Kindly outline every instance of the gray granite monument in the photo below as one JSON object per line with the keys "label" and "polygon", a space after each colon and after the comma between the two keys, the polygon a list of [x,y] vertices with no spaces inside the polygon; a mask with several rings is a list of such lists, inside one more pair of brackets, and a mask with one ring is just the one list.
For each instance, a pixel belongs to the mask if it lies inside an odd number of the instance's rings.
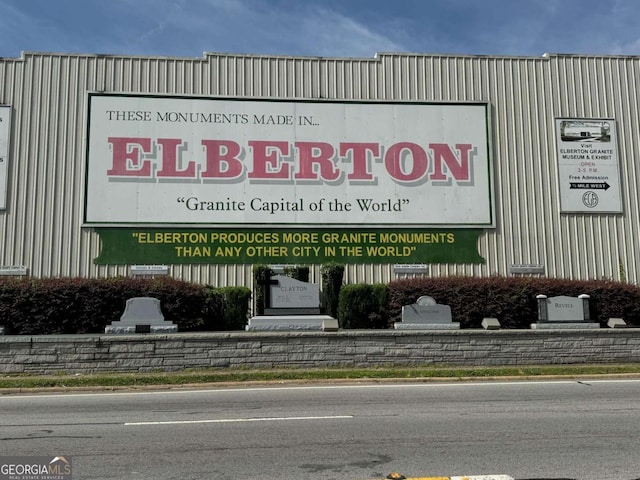
{"label": "gray granite monument", "polygon": [[438,304],[432,297],[426,296],[422,296],[417,300],[415,304],[407,305],[402,307],[402,322],[394,322],[394,328],[404,330],[452,329],[460,329],[460,322],[453,322],[450,305]]}
{"label": "gray granite monument", "polygon": [[267,330],[309,330],[332,331],[337,330],[337,321],[330,316],[321,314],[319,285],[301,281],[282,275],[272,276],[269,283],[266,287],[267,291],[264,315],[258,315],[251,318],[246,327],[246,331]]}
{"label": "gray granite monument", "polygon": [[589,308],[589,295],[584,294],[577,297],[563,296],[548,297],[545,295],[538,295],[536,298],[538,302],[538,322],[530,325],[532,329],[571,329],[600,328],[599,322],[591,322]]}
{"label": "gray granite monument", "polygon": [[319,285],[300,281],[283,275],[277,275],[272,277],[273,282],[268,287],[270,291],[269,300],[269,306],[265,308],[265,314],[270,315],[275,315],[282,314],[286,315],[299,314],[308,314],[315,315],[320,314],[320,296]]}
{"label": "gray granite monument", "polygon": [[178,327],[174,323],[165,320],[160,307],[160,300],[150,297],[135,297],[127,300],[125,310],[119,321],[115,321],[105,328],[105,333],[110,334],[147,333],[174,333],[178,331]]}

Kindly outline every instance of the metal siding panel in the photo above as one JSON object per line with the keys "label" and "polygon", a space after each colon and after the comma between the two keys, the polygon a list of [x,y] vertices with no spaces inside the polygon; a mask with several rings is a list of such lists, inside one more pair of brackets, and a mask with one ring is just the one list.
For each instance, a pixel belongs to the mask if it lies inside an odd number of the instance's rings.
{"label": "metal siding panel", "polygon": [[[640,223],[638,207],[640,172],[634,160],[640,156],[638,98],[639,58],[633,57],[552,56],[545,58],[521,58],[413,55],[381,55],[375,59],[338,59],[209,55],[202,59],[186,59],[26,54],[21,60],[0,59],[0,99],[14,107],[8,210],[0,213],[2,247],[0,262],[9,265],[27,265],[34,276],[98,276],[129,275],[127,266],[95,266],[92,260],[99,254],[99,238],[90,230],[81,230],[84,178],[86,90],[103,91],[263,97],[441,101],[490,101],[497,227],[481,235],[478,247],[487,264],[473,265],[429,265],[430,276],[507,274],[511,263],[544,263],[547,276],[575,278],[621,278],[638,283],[640,272],[634,253],[640,250],[637,227]],[[613,117],[617,122],[624,215],[592,215],[560,214],[554,118],[559,117]],[[251,285],[251,265],[202,266],[172,265],[171,270],[174,277],[215,285]],[[395,278],[392,265],[347,265],[345,282],[385,282]],[[315,266],[312,275],[319,280],[319,267]]]}
{"label": "metal siding panel", "polygon": [[[19,146],[18,142],[12,140],[10,148],[10,162],[8,170],[7,189],[7,210],[0,211],[0,265],[23,265],[17,251],[18,246],[22,243],[22,233],[18,226],[17,222],[13,221],[16,217],[14,208],[10,200],[17,190],[16,159],[18,158]],[[12,132],[14,136],[16,132],[20,131],[19,119],[15,112],[15,106],[22,90],[20,87],[22,83],[23,61],[0,61],[0,103],[13,106]]]}

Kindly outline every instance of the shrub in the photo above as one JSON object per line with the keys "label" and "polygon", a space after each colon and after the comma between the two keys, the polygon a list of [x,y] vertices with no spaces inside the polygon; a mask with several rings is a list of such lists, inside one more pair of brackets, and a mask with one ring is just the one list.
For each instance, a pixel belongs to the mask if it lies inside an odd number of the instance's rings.
{"label": "shrub", "polygon": [[342,286],[345,266],[343,265],[333,263],[321,265],[322,293],[322,302],[325,313],[334,318],[338,318],[339,298]]}
{"label": "shrub", "polygon": [[251,289],[244,287],[222,287],[212,291],[221,294],[224,300],[223,317],[223,321],[218,324],[216,330],[244,330],[247,323],[249,312],[249,304],[251,297]]}
{"label": "shrub", "polygon": [[123,315],[127,298],[140,297],[151,297],[159,299],[165,319],[176,323],[180,331],[205,330],[214,328],[223,318],[223,297],[218,293],[208,294],[205,287],[164,277],[151,279],[137,279],[118,277],[104,280],[75,278],[31,279],[0,281],[0,323],[5,325],[9,334],[103,333],[106,326]]}
{"label": "shrub", "polygon": [[576,297],[581,294],[590,294],[590,307],[591,319],[605,325],[609,317],[621,317],[631,324],[640,324],[640,289],[632,285],[604,280],[581,281],[547,278],[517,277],[507,277],[496,276],[486,278],[464,277],[423,278],[394,281],[389,284],[389,316],[392,323],[401,320],[401,306],[412,304],[422,295],[428,295],[434,298],[438,303],[450,305],[454,321],[459,321],[462,328],[481,328],[481,320],[486,317],[497,317],[503,328],[527,328],[538,319],[536,295],[543,294],[550,297],[563,295]]}
{"label": "shrub", "polygon": [[271,277],[274,273],[271,268],[265,265],[254,265],[253,269],[254,297],[254,315],[263,315],[264,313],[266,297],[266,288]]}
{"label": "shrub", "polygon": [[378,329],[388,327],[388,317],[386,312],[387,294],[387,289],[386,285],[353,284],[343,286],[340,292],[338,314],[338,318],[342,328],[349,329],[364,329],[371,328]]}
{"label": "shrub", "polygon": [[[401,319],[401,306],[412,304],[422,295],[433,296],[438,303],[451,305],[453,319],[461,323],[462,328],[480,328],[483,317],[497,317],[503,328],[527,328],[538,319],[536,295],[543,293],[549,297],[563,295],[574,296],[589,294],[591,319],[605,325],[609,318],[620,317],[633,326],[640,326],[640,288],[634,285],[606,280],[582,281],[524,277],[493,277],[485,278],[463,277],[424,278],[393,281],[388,286],[363,284],[342,286],[343,265],[322,266],[325,311],[340,320],[342,328],[384,328]],[[102,333],[107,325],[121,317],[128,298],[145,296],[159,298],[164,317],[178,325],[179,331],[243,329],[246,324],[251,291],[244,287],[212,288],[164,277],[148,279],[118,277],[106,279],[57,278],[53,279],[0,279],[0,322],[9,334],[51,334]],[[267,266],[255,271],[257,278],[270,278],[272,272]],[[335,301],[335,314],[331,309]]]}

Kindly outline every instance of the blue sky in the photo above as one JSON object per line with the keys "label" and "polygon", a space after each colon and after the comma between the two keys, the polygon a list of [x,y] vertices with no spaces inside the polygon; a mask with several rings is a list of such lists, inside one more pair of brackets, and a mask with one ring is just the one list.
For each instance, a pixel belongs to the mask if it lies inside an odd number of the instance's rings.
{"label": "blue sky", "polygon": [[640,1],[635,0],[197,0],[0,0],[0,57],[19,57],[22,51],[200,57],[206,52],[372,58],[377,52],[394,52],[534,56],[550,53],[574,53],[628,55],[640,55]]}

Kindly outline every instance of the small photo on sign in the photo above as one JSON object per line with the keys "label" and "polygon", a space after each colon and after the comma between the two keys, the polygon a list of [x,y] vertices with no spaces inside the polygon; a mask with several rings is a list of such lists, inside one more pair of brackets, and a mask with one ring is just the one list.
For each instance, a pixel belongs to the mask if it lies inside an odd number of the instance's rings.
{"label": "small photo on sign", "polygon": [[584,142],[611,142],[611,126],[609,121],[592,121],[562,120],[560,124],[561,139],[565,142],[579,141]]}

